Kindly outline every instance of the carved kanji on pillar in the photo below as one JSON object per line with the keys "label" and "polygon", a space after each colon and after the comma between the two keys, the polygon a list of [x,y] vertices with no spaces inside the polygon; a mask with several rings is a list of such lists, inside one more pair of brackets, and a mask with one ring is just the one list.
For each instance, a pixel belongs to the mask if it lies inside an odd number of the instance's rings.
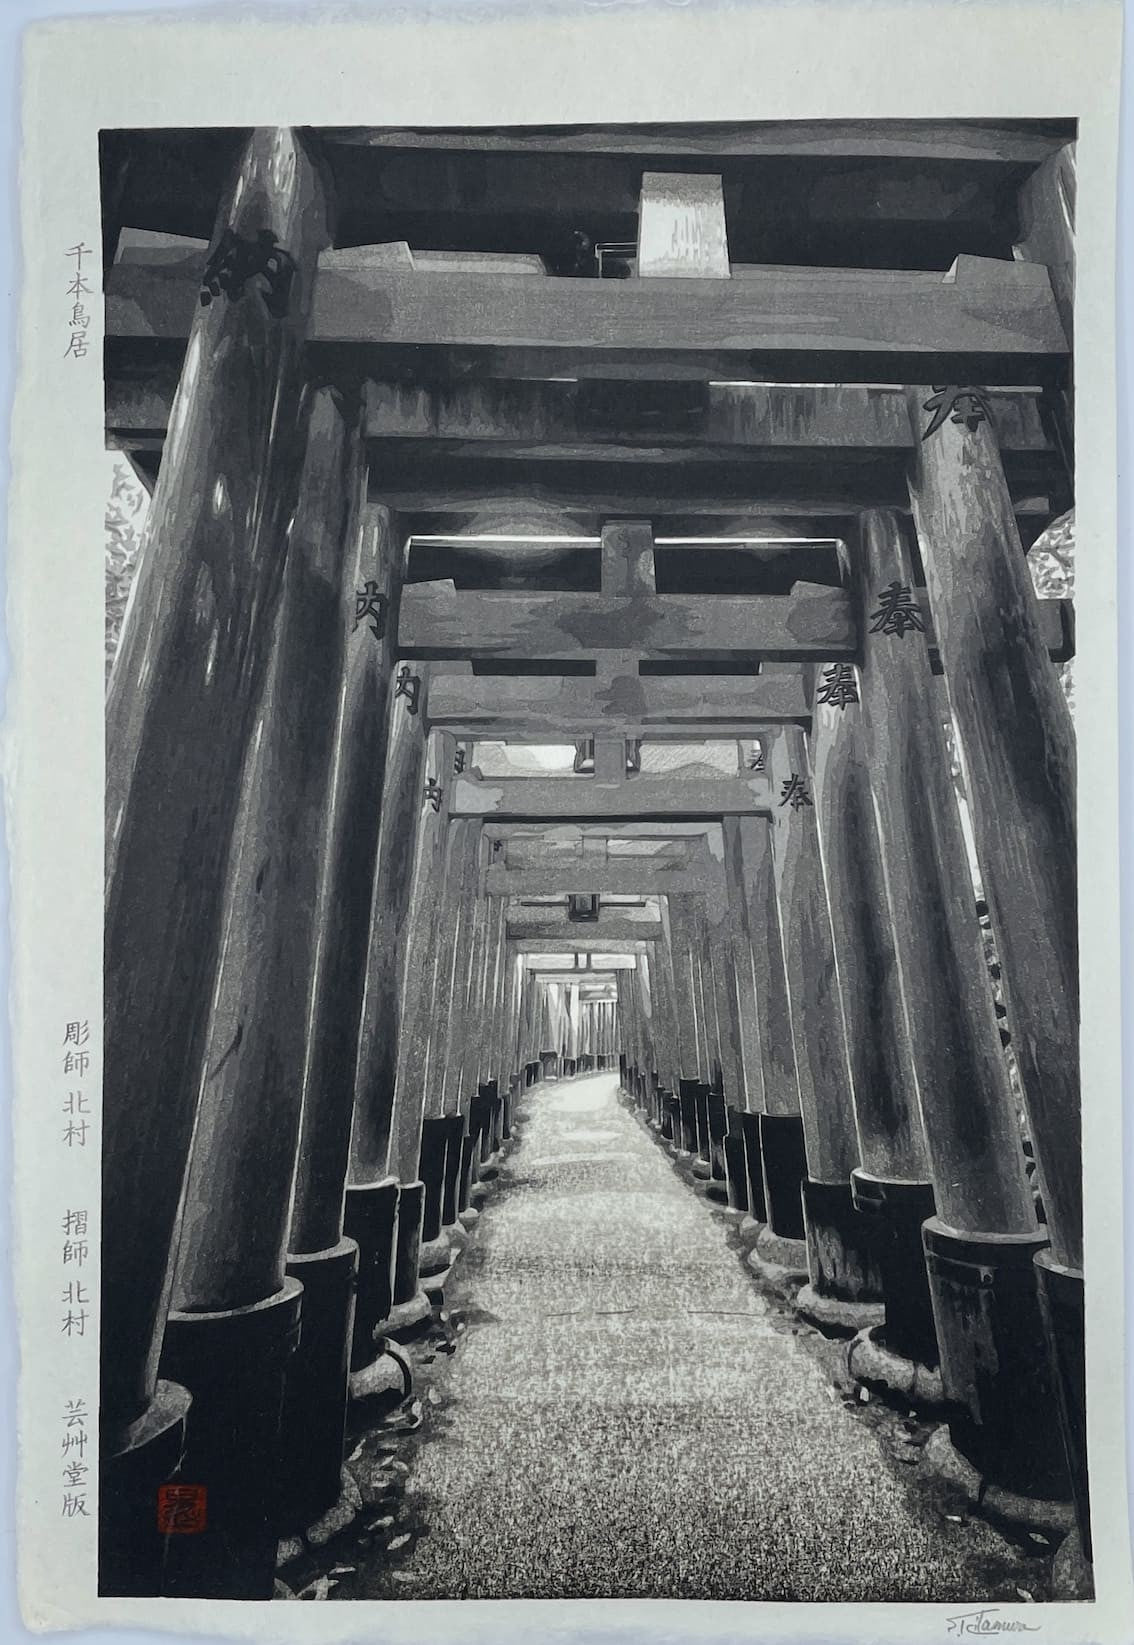
{"label": "carved kanji on pillar", "polygon": [[947,419],[974,432],[982,422],[991,421],[990,404],[984,389],[956,386],[934,385],[934,395],[924,403],[923,409],[933,414],[922,436],[924,442],[941,427]]}
{"label": "carved kanji on pillar", "polygon": [[385,635],[386,611],[386,598],[375,581],[367,580],[361,589],[356,591],[355,627],[369,618],[371,631],[380,640]]}
{"label": "carved kanji on pillar", "polygon": [[407,699],[407,712],[412,715],[417,714],[421,684],[420,676],[412,674],[408,664],[403,664],[400,668],[396,679],[395,698],[403,697]]}
{"label": "carved kanji on pillar", "polygon": [[902,638],[909,631],[925,632],[925,626],[919,603],[913,599],[910,587],[895,580],[878,593],[879,608],[871,614],[871,633],[892,634]]}
{"label": "carved kanji on pillar", "polygon": [[435,814],[440,812],[443,794],[442,784],[435,778],[429,777],[426,782],[425,797]]}
{"label": "carved kanji on pillar", "polygon": [[853,665],[849,664],[833,664],[824,670],[817,694],[817,703],[844,709],[849,705],[856,704],[860,701]]}
{"label": "carved kanji on pillar", "polygon": [[804,805],[809,806],[813,804],[804,781],[798,774],[793,772],[783,781],[781,795],[779,802],[780,806],[790,805],[792,811],[797,811]]}

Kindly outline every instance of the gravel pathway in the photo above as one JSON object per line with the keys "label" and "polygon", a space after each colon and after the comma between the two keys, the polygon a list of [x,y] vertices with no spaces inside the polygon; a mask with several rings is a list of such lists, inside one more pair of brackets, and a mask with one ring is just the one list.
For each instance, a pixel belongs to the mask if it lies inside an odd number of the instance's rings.
{"label": "gravel pathway", "polygon": [[[405,1507],[418,1529],[398,1558],[396,1591],[400,1598],[661,1597],[803,1600],[979,1600],[1010,1595],[1015,1553],[984,1523],[946,1520],[883,1451],[877,1435],[837,1396],[824,1366],[739,1262],[719,1213],[689,1189],[638,1119],[620,1104],[613,1074],[540,1086],[528,1095],[521,1137],[457,1270],[449,1307],[465,1321],[458,1352],[438,1365],[429,1396],[428,1423],[405,1483]],[[390,1593],[386,1560],[363,1557],[352,1597]]]}

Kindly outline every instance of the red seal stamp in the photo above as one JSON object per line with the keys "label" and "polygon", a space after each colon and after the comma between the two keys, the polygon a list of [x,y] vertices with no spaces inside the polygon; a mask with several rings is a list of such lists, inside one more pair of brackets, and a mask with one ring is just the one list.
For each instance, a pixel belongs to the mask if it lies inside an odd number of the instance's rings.
{"label": "red seal stamp", "polygon": [[171,1483],[161,1485],[158,1490],[157,1507],[157,1527],[160,1534],[196,1534],[204,1531],[206,1527],[207,1488],[203,1485]]}

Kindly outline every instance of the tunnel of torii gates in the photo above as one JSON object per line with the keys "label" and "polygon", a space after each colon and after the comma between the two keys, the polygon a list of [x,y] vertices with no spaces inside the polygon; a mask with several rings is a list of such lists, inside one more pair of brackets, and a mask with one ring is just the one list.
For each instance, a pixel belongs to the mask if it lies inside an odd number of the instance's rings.
{"label": "tunnel of torii gates", "polygon": [[[807,1272],[797,1306],[838,1321],[883,1323],[875,1346],[940,1390],[956,1446],[989,1477],[1018,1492],[1074,1498],[1086,1547],[1073,732],[1056,665],[1071,653],[1069,609],[1036,599],[1025,550],[1069,505],[1070,147],[1020,123],[1011,128],[815,129],[816,165],[952,164],[1012,214],[1015,250],[945,259],[948,272],[732,265],[707,271],[696,238],[725,232],[709,201],[688,239],[689,265],[652,284],[644,224],[667,196],[643,175],[638,276],[615,283],[415,258],[379,227],[361,247],[336,229],[335,186],[393,146],[428,148],[430,134],[236,133],[212,188],[200,159],[146,180],[146,154],[107,172],[107,437],[153,485],[146,542],[109,694],[104,1162],[101,1579],[104,1591],[270,1596],[276,1537],[313,1521],[339,1493],[346,1404],[387,1336],[415,1320],[529,1087],[585,1069],[619,1069],[627,1102],[734,1207],[765,1225],[757,1246],[770,1268]],[[152,1503],[184,1452],[181,1476],[208,1485],[209,1527],[166,1558]],[[655,132],[646,165],[676,176],[726,168]],[[634,141],[614,129],[575,137],[595,178]],[[778,127],[731,135],[735,164],[763,164]],[[974,861],[1005,1002],[994,998]],[[950,738],[963,754],[968,811],[958,802]]]}

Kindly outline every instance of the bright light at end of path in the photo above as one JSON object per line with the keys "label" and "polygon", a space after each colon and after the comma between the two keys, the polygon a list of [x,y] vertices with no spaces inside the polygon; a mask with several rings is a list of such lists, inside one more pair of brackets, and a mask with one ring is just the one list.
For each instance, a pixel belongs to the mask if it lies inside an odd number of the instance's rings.
{"label": "bright light at end of path", "polygon": [[574,1080],[568,1087],[562,1087],[556,1090],[556,1106],[566,1112],[591,1112],[608,1106],[618,1078],[611,1072]]}

